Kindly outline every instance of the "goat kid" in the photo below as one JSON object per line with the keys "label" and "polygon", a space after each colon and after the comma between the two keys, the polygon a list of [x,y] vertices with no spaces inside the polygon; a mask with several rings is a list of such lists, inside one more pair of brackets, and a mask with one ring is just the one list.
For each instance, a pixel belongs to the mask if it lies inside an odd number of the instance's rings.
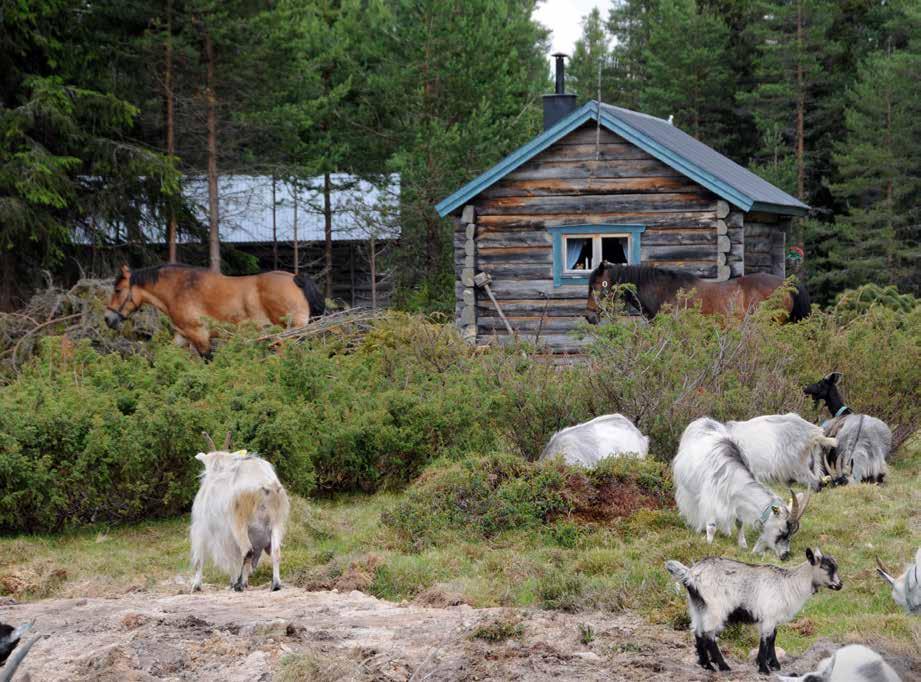
{"label": "goat kid", "polygon": [[[855,482],[871,482],[882,483],[888,472],[887,461],[891,452],[892,436],[891,429],[880,419],[864,414],[855,414],[843,401],[837,386],[842,374],[833,372],[817,382],[804,387],[804,394],[811,397],[816,405],[823,400],[833,418],[823,426],[827,435],[835,435],[837,446],[829,460],[831,467],[838,469],[838,483]],[[836,473],[826,464],[827,473],[833,477]],[[839,473],[844,469],[849,470],[843,478]],[[837,459],[845,459],[841,464],[837,464]]]}
{"label": "goat kid", "polygon": [[231,587],[237,592],[248,586],[249,575],[256,569],[263,551],[271,556],[273,568],[272,591],[281,589],[280,570],[281,546],[290,509],[288,497],[271,464],[258,456],[216,450],[208,453],[199,453],[195,456],[204,464],[200,488],[193,503],[191,532],[192,561],[195,572],[192,589],[200,591],[205,558],[209,559],[231,577]]}
{"label": "goat kid", "polygon": [[900,677],[882,658],[879,654],[863,645],[849,645],[840,649],[831,656],[822,660],[815,671],[802,676],[775,676],[779,682],[901,682]]}
{"label": "goat kid", "polygon": [[908,566],[904,573],[898,577],[893,577],[892,573],[886,569],[878,557],[876,559],[878,568],[877,573],[892,586],[892,596],[895,602],[905,609],[908,613],[921,615],[921,548],[919,548],[915,557],[915,563]]}
{"label": "goat kid", "polygon": [[809,502],[809,496],[791,494],[791,505],[787,505],[762,483],[758,482],[748,467],[738,445],[732,440],[730,432],[723,424],[708,418],[700,418],[691,423],[682,434],[678,453],[672,463],[676,503],[685,522],[698,532],[706,531],[707,543],[712,543],[717,529],[727,536],[731,535],[733,523],[737,529],[739,547],[747,547],[745,529],[751,527],[761,530],[752,552],[759,554],[771,549],[782,560],[789,557],[791,537],[799,530],[799,523]]}
{"label": "goat kid", "polygon": [[603,459],[632,453],[641,458],[648,454],[649,439],[627,418],[619,414],[602,415],[585,423],[562,429],[554,434],[540,456],[541,461],[561,454],[566,463],[592,468]]}
{"label": "goat kid", "polygon": [[777,483],[786,484],[797,481],[817,492],[822,486],[822,467],[825,451],[837,445],[835,439],[827,437],[822,429],[794,413],[780,415],[764,415],[745,421],[728,421],[726,426],[732,438],[740,448],[747,465],[757,480],[762,483]]}
{"label": "goat kid", "polygon": [[719,649],[716,638],[726,625],[734,622],[755,623],[760,627],[760,641],[757,662],[759,672],[767,674],[773,669],[780,670],[775,650],[776,628],[794,618],[812,594],[822,587],[839,590],[843,587],[833,557],[824,557],[818,549],[806,549],[807,561],[790,570],[771,565],[753,565],[718,557],[707,558],[688,567],[675,560],[666,561],[667,571],[687,589],[689,612],[699,663],[702,667],[712,670],[714,664],[723,672],[730,669]]}

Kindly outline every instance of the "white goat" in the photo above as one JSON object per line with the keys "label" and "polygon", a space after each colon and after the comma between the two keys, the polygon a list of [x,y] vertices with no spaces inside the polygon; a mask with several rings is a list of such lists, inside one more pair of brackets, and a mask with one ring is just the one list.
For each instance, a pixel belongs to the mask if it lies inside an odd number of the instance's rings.
{"label": "white goat", "polygon": [[757,480],[763,483],[782,483],[798,482],[818,492],[822,485],[822,469],[825,450],[837,446],[835,439],[826,437],[822,428],[811,423],[793,412],[781,415],[764,415],[745,421],[728,421],[726,426],[732,438],[740,448],[747,465]]}
{"label": "white goat", "polygon": [[201,476],[201,485],[193,503],[191,532],[192,560],[195,571],[193,590],[200,591],[204,563],[206,556],[230,576],[232,589],[240,592],[247,586],[250,573],[255,570],[263,551],[271,556],[273,567],[272,590],[281,588],[280,573],[281,546],[289,513],[289,499],[271,464],[258,456],[217,450],[208,437],[209,443],[214,451],[195,455],[206,467]]}
{"label": "white goat", "polygon": [[562,429],[554,434],[540,456],[541,461],[561,454],[568,464],[580,465],[589,468],[596,466],[602,459],[632,453],[641,458],[648,454],[649,439],[627,418],[619,414],[602,415],[585,423]]}
{"label": "white goat", "polygon": [[789,508],[769,489],[757,481],[748,467],[738,446],[731,438],[728,429],[717,421],[707,418],[700,418],[691,423],[685,430],[681,439],[678,453],[672,463],[676,503],[685,522],[698,532],[706,531],[708,544],[712,542],[717,529],[729,537],[734,523],[737,527],[739,547],[747,547],[745,531],[748,526],[760,529],[760,534],[752,552],[761,553],[770,548],[783,560],[789,556],[790,539],[799,530],[799,521],[805,511],[809,498],[793,494]]}
{"label": "white goat", "polygon": [[882,658],[879,654],[865,646],[857,644],[845,646],[829,657],[822,660],[815,671],[801,676],[774,676],[781,682],[901,682],[900,677]]}
{"label": "white goat", "polygon": [[842,374],[833,372],[817,382],[803,388],[804,393],[813,398],[814,403],[824,401],[833,418],[823,425],[827,435],[834,436],[838,443],[831,464],[843,458],[843,462],[838,466],[839,471],[847,469],[849,473],[835,482],[839,484],[849,481],[882,483],[888,472],[887,461],[891,452],[892,436],[891,429],[880,419],[864,414],[856,414],[843,402],[837,385]]}
{"label": "white goat", "polygon": [[797,614],[811,595],[823,586],[840,591],[842,584],[837,574],[837,565],[832,557],[824,557],[819,550],[806,549],[807,562],[789,570],[771,565],[753,565],[718,557],[704,559],[689,568],[674,560],[666,561],[666,569],[687,589],[689,610],[699,663],[703,667],[712,670],[715,663],[723,671],[730,669],[719,650],[716,637],[727,624],[738,622],[758,623],[760,631],[760,644],[757,659],[758,671],[765,674],[780,669],[775,650],[776,627],[788,622]]}
{"label": "white goat", "polygon": [[892,586],[892,598],[909,613],[921,615],[921,548],[919,548],[915,557],[915,563],[908,566],[904,573],[896,578],[885,568],[877,556],[878,574]]}

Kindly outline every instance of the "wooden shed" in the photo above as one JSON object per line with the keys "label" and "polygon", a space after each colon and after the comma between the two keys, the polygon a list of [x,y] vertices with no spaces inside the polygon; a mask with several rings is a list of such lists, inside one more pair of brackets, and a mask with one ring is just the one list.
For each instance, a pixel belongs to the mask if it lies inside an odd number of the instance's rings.
{"label": "wooden shed", "polygon": [[[595,101],[576,108],[574,96],[563,93],[561,60],[557,59],[557,94],[545,96],[544,132],[436,205],[439,215],[455,217],[456,320],[467,340],[478,343],[501,342],[510,334],[489,294],[496,299],[516,336],[546,343],[556,352],[573,352],[582,344],[570,333],[582,318],[586,304],[588,272],[602,261],[649,264],[683,270],[705,278],[723,280],[758,271],[785,275],[785,237],[793,217],[804,215],[809,207],[662,119]],[[474,284],[481,272],[491,276],[490,292]]]}

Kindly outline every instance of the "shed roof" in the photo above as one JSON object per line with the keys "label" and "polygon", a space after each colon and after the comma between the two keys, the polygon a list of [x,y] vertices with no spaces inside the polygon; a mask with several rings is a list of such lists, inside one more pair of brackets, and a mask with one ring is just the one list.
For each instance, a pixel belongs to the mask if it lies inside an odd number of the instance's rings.
{"label": "shed roof", "polygon": [[603,126],[719,196],[743,211],[759,211],[790,215],[804,215],[810,209],[807,205],[771,184],[663,119],[602,103],[590,101],[437,204],[435,209],[443,217],[461,208],[474,197],[541,152],[585,123],[598,120]]}

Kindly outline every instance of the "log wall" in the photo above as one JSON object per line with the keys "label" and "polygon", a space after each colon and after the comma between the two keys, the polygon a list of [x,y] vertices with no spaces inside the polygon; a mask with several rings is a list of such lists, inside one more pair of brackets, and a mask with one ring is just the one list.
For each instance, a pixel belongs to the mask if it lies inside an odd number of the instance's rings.
{"label": "log wall", "polygon": [[744,225],[744,249],[745,269],[746,273],[762,272],[785,276],[785,244],[786,232],[791,222],[789,218],[772,214],[760,213],[751,213],[745,216]]}

